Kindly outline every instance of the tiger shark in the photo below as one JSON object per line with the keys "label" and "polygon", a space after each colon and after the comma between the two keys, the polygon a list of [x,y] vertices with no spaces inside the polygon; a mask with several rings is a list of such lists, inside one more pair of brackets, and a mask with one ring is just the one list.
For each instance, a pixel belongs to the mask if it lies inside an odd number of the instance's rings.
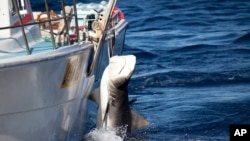
{"label": "tiger shark", "polygon": [[130,109],[128,97],[128,85],[131,77],[134,71],[135,66],[136,62],[136,57],[133,55],[127,55],[125,56],[114,56],[110,58],[109,65],[105,69],[102,76],[101,81],[100,88],[95,90],[92,95],[92,99],[98,103],[98,109],[96,125],[98,127],[113,129],[111,128],[117,128],[127,126],[127,132],[129,133],[134,130],[148,125],[149,123],[140,115]]}

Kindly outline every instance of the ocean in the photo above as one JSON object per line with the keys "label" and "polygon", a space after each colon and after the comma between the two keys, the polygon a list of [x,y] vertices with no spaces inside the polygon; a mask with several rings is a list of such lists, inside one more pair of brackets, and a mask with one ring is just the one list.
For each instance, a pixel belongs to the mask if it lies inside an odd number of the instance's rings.
{"label": "ocean", "polygon": [[[137,58],[136,68],[129,84],[129,97],[132,102],[131,108],[145,117],[150,123],[150,125],[134,132],[126,140],[145,141],[225,141],[229,140],[229,126],[232,124],[250,124],[250,13],[250,0],[157,0],[118,0],[118,6],[124,13],[129,25],[126,36],[124,54],[134,54]],[[118,140],[115,135],[102,133],[92,134],[101,138],[100,140]],[[101,2],[98,0],[78,0],[78,2]],[[39,8],[39,0],[32,3],[35,8]]]}
{"label": "ocean", "polygon": [[119,1],[120,8],[123,10],[130,25],[127,33],[126,40],[125,54],[133,54],[137,56],[137,64],[135,72],[129,86],[130,98],[135,100],[131,107],[143,115],[152,124],[145,128],[134,132],[132,136],[133,140],[154,141],[158,140],[181,141],[225,141],[229,140],[229,125],[234,124],[250,124],[250,18],[250,1],[246,0],[191,0],[187,1],[181,0],[149,0],[145,1],[137,0]]}

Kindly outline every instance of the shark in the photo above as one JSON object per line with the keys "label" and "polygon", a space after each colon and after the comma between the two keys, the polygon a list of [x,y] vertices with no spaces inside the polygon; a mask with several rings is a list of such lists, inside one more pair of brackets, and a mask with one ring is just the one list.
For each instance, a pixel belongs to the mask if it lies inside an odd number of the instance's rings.
{"label": "shark", "polygon": [[136,57],[133,55],[122,55],[120,56],[114,56],[110,58],[109,64],[104,71],[101,79],[100,88],[96,89],[92,94],[92,100],[97,101],[98,107],[96,126],[99,128],[113,128],[126,127],[127,134],[137,129],[144,127],[148,125],[149,123],[145,118],[131,109],[129,105],[128,90],[128,85],[131,77],[134,71],[136,63]]}

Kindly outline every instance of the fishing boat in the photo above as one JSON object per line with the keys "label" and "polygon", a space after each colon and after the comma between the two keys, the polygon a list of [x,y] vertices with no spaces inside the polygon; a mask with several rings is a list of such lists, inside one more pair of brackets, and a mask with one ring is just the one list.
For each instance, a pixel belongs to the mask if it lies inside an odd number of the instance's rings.
{"label": "fishing boat", "polygon": [[60,9],[51,10],[50,3],[46,0],[44,2],[44,7],[45,11],[32,11],[31,5],[29,0],[2,0],[0,7],[0,113],[0,141],[35,141],[33,140],[45,141],[70,140],[72,135],[81,130],[79,120],[83,122],[86,120],[84,116],[87,98],[91,91],[99,87],[101,76],[105,68],[108,65],[110,56],[119,55],[122,53],[126,31],[127,23],[121,10],[116,7],[116,0],[102,1],[98,4],[90,3],[91,4],[78,3],[74,0],[71,1],[72,5],[65,4],[64,0],[54,1]]}

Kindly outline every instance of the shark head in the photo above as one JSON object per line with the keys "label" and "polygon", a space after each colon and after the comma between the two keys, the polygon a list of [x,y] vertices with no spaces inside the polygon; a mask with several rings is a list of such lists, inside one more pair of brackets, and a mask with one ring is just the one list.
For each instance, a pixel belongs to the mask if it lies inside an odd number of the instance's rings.
{"label": "shark head", "polygon": [[136,57],[133,55],[128,55],[124,56],[115,56],[110,59],[109,68],[109,77],[111,81],[112,81],[114,85],[118,87],[120,86],[126,82],[130,79],[134,71],[136,62]]}

